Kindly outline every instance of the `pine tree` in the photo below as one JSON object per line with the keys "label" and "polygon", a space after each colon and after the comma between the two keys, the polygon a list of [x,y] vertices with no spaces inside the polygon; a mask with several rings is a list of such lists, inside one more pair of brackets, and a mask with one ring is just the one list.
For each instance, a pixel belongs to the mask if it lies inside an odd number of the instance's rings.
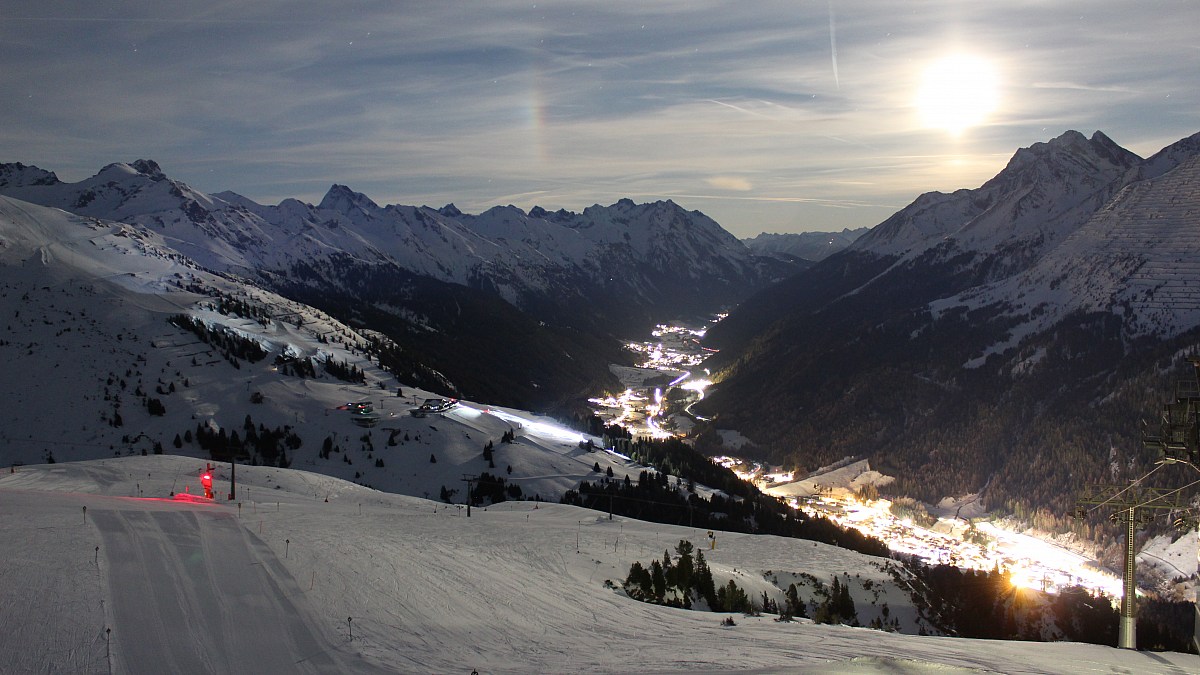
{"label": "pine tree", "polygon": [[650,572],[651,576],[654,602],[661,604],[664,601],[667,585],[664,569],[660,561],[654,560],[651,564],[651,568]]}
{"label": "pine tree", "polygon": [[745,592],[736,585],[733,579],[730,579],[728,583],[717,590],[716,594],[718,611],[737,612],[750,612],[752,609],[749,599]]}
{"label": "pine tree", "polygon": [[625,585],[626,590],[630,597],[638,600],[647,601],[652,600],[653,588],[653,582],[651,573],[642,566],[640,562],[636,561],[631,565],[630,571],[626,578]]}
{"label": "pine tree", "polygon": [[841,621],[850,625],[858,625],[857,611],[849,590],[849,579],[846,584],[841,585],[840,593],[838,597],[836,613],[841,617]]}
{"label": "pine tree", "polygon": [[717,603],[715,584],[712,574],[702,551],[697,551],[696,555],[694,587],[700,597],[704,598],[710,609],[716,609]]}
{"label": "pine tree", "polygon": [[798,591],[794,583],[789,585],[788,594],[788,599],[789,609],[792,615],[796,617],[807,618],[807,604],[803,599],[799,598]]}
{"label": "pine tree", "polygon": [[779,607],[777,602],[766,593],[765,589],[762,593],[761,610],[763,613],[770,614],[779,614]]}

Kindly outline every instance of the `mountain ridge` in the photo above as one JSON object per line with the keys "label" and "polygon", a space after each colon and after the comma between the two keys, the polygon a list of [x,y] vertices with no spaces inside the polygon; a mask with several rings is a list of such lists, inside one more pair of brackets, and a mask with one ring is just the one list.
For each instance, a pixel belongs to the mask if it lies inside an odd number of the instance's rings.
{"label": "mountain ridge", "polygon": [[[1060,529],[1098,530],[1067,522],[1073,487],[1081,481],[1111,482],[1155,460],[1141,448],[1136,420],[1153,412],[1172,386],[1163,379],[1180,368],[1180,355],[1194,352],[1200,329],[1200,272],[1196,225],[1200,198],[1194,188],[1200,163],[1200,134],[1182,139],[1145,160],[1118,148],[1106,135],[1069,133],[1018,151],[1002,172],[977,189],[923,195],[843,251],[750,298],[708,333],[719,382],[697,409],[755,440],[765,458],[806,467],[850,456],[866,457],[883,472],[904,475],[894,489],[929,501],[983,490],[985,505]],[[1114,474],[1107,447],[1120,446],[1124,468]],[[1044,445],[1047,437],[1059,439],[1053,450]]]}
{"label": "mountain ridge", "polygon": [[[335,182],[316,206],[288,198],[271,207],[230,192],[206,195],[166,176],[157,163],[144,159],[112,164],[84,181],[63,184],[52,172],[17,164],[0,165],[0,193],[86,216],[132,223],[162,234],[179,251],[208,269],[247,277],[280,292],[294,292],[351,322],[370,314],[388,325],[392,336],[464,388],[461,392],[528,408],[578,408],[599,388],[618,386],[607,365],[629,361],[616,345],[659,321],[675,316],[697,316],[733,302],[794,270],[793,264],[756,256],[710,218],[667,201],[638,205],[627,198],[607,207],[595,205],[579,213],[499,206],[474,216],[448,205],[441,208],[378,204],[347,186]],[[465,342],[452,351],[447,340],[430,339],[430,331],[448,334],[468,326],[473,339],[481,340],[487,324],[505,329],[492,332],[495,352],[470,347],[471,360],[463,360]],[[520,355],[515,359],[496,359],[494,353]],[[510,368],[509,363],[528,363],[529,369]]]}

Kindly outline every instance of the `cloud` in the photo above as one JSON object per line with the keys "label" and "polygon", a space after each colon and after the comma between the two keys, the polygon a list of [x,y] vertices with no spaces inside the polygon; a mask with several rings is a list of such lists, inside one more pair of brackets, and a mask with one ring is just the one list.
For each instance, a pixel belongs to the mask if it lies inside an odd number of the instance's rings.
{"label": "cloud", "polygon": [[[382,203],[453,203],[482,211],[501,199],[571,210],[624,197],[654,199],[703,193],[706,211],[729,229],[875,225],[923,191],[977,186],[1000,170],[1015,150],[1072,129],[1102,130],[1124,145],[1154,152],[1153,143],[1194,134],[1200,91],[1194,85],[1200,62],[1192,27],[1200,24],[1200,3],[1183,3],[1158,13],[1115,0],[896,3],[874,0],[837,3],[835,74],[828,3],[763,0],[732,7],[717,0],[660,0],[653,3],[489,1],[465,11],[457,4],[363,0],[348,8],[316,0],[262,0],[258,2],[161,0],[153,4],[90,5],[88,11],[49,2],[0,23],[0,140],[8,161],[44,161],[61,174],[139,157],[156,158],[168,173],[205,191],[232,189],[267,203],[291,196],[317,201],[331,182],[345,183]],[[920,130],[912,101],[921,66],[951,49],[964,48],[994,60],[1002,75],[1002,102],[990,124],[954,140]]]}
{"label": "cloud", "polygon": [[744,192],[753,190],[753,186],[750,182],[744,178],[729,176],[716,176],[704,180],[707,184],[717,189]]}

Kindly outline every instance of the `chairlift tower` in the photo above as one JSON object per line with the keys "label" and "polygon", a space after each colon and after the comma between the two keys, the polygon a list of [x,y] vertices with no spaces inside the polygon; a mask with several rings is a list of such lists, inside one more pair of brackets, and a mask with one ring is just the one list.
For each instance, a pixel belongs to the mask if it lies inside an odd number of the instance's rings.
{"label": "chairlift tower", "polygon": [[[1174,400],[1163,405],[1158,427],[1155,432],[1143,419],[1143,444],[1148,448],[1158,450],[1162,464],[1185,464],[1200,472],[1200,356],[1191,356],[1187,359],[1195,371],[1192,378],[1175,381]],[[1196,511],[1192,510],[1175,519],[1174,524],[1177,529],[1193,529],[1198,527]],[[1200,586],[1197,586],[1194,609],[1195,615],[1194,646],[1200,651]]]}
{"label": "chairlift tower", "polygon": [[1132,483],[1126,486],[1116,485],[1090,485],[1078,499],[1075,516],[1080,519],[1086,516],[1087,506],[1100,507],[1111,507],[1115,510],[1108,516],[1111,522],[1124,524],[1126,539],[1125,561],[1123,568],[1123,590],[1118,647],[1126,649],[1136,649],[1136,561],[1135,540],[1137,526],[1152,521],[1154,514],[1145,510],[1181,510],[1187,508],[1185,501],[1180,491],[1145,487]]}

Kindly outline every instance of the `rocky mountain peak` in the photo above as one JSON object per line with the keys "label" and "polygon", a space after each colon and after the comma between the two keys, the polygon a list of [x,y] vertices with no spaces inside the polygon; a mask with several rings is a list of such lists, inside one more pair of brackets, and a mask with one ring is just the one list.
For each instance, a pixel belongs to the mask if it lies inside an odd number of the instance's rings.
{"label": "rocky mountain peak", "polygon": [[143,159],[137,159],[129,165],[138,172],[147,176],[156,181],[167,179],[158,163],[153,160]]}
{"label": "rocky mountain peak", "polygon": [[323,210],[330,210],[348,215],[352,215],[357,212],[374,211],[380,208],[377,204],[364,194],[356,192],[344,185],[338,184],[333,184],[317,207]]}
{"label": "rocky mountain peak", "polygon": [[41,169],[35,166],[28,166],[18,162],[0,164],[0,187],[44,186],[58,184],[60,181],[54,172]]}

